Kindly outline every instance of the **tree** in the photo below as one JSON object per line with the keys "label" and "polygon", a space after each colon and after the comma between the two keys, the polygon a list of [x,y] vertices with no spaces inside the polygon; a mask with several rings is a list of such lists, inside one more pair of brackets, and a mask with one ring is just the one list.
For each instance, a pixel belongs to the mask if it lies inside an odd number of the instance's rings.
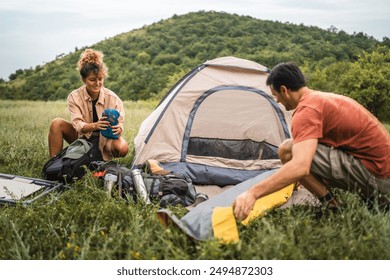
{"label": "tree", "polygon": [[[294,61],[299,65],[305,64],[309,66],[306,72],[313,76],[312,80],[325,89],[335,88],[344,72],[338,66],[323,72],[328,66],[338,62],[352,63],[362,51],[372,52],[376,45],[381,45],[389,49],[390,41],[387,37],[382,43],[361,33],[350,35],[342,31],[337,32],[334,28],[332,33],[316,27],[260,20],[249,17],[216,12],[207,12],[203,11],[180,16],[175,16],[132,31],[115,36],[88,47],[103,51],[109,71],[109,77],[106,81],[106,86],[115,92],[123,93],[123,99],[135,100],[148,98],[158,93],[167,86],[168,78],[183,69],[192,68],[207,60],[222,56],[233,56],[256,61],[270,68],[283,61]],[[1,83],[0,98],[25,99],[37,99],[44,100],[56,98],[64,99],[70,91],[82,84],[80,75],[74,70],[81,53],[87,47],[75,48],[75,52],[53,61],[29,70],[19,70],[11,76],[9,80]]]}
{"label": "tree", "polygon": [[9,78],[10,81],[16,80],[18,77],[23,75],[24,74],[24,70],[20,69],[16,70],[16,72],[10,75]]}
{"label": "tree", "polygon": [[149,63],[150,59],[150,55],[145,52],[146,51],[143,51],[139,52],[136,56],[136,61],[137,61],[141,64],[145,64]]}
{"label": "tree", "polygon": [[389,114],[390,105],[390,52],[388,48],[384,47],[379,47],[371,53],[365,52],[358,56],[358,60],[352,64],[350,68],[340,77],[340,89],[354,99],[367,108],[370,112],[383,121],[390,121],[390,112]]}

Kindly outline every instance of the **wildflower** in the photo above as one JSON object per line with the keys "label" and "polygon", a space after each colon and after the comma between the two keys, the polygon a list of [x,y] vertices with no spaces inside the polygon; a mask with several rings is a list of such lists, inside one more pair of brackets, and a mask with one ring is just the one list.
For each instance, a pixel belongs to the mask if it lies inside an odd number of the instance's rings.
{"label": "wildflower", "polygon": [[140,259],[141,257],[141,253],[137,251],[131,251],[131,254],[132,258],[136,259]]}

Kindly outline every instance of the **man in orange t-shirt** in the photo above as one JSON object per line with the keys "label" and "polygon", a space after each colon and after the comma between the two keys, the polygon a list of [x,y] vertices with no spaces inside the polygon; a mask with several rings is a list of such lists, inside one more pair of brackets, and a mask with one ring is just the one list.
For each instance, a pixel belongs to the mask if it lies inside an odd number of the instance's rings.
{"label": "man in orange t-shirt", "polygon": [[337,207],[339,203],[328,189],[327,185],[355,192],[368,201],[378,200],[379,204],[388,210],[390,206],[390,200],[385,194],[390,193],[390,135],[382,124],[369,112],[362,106],[351,98],[331,93],[326,93],[312,90],[307,87],[302,73],[294,63],[281,63],[272,70],[267,80],[273,94],[279,102],[283,104],[287,110],[294,110],[292,122],[292,130],[293,140],[289,139],[280,145],[278,152],[283,165],[279,170],[266,179],[252,186],[249,190],[238,196],[234,204],[234,211],[237,218],[244,219],[250,213],[256,200],[264,196],[279,190],[292,183],[299,181],[321,201],[331,207]]}

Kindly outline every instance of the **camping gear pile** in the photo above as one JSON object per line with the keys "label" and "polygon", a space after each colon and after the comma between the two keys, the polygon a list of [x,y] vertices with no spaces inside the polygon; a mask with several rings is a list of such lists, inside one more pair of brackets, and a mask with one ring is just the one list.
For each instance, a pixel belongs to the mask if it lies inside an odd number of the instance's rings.
{"label": "camping gear pile", "polygon": [[[290,137],[291,114],[287,113],[273,98],[266,84],[269,69],[252,61],[231,57],[221,57],[203,63],[181,78],[171,89],[156,108],[142,123],[134,142],[134,159],[131,167],[95,161],[92,155],[93,146],[79,144],[75,149],[77,155],[66,156],[66,150],[55,159],[45,165],[44,171],[45,178],[57,181],[68,182],[85,174],[71,174],[61,165],[69,165],[69,160],[65,163],[66,158],[79,162],[84,161],[81,165],[95,171],[96,177],[100,178],[109,194],[115,186],[121,196],[136,201],[141,200],[145,203],[159,202],[162,209],[158,211],[157,215],[161,223],[166,226],[175,225],[195,240],[205,240],[212,237],[227,242],[236,242],[238,238],[237,225],[231,205],[238,195],[248,189],[255,183],[265,179],[281,166],[277,153],[277,148],[281,142]],[[247,224],[252,219],[263,215],[268,210],[290,203],[309,203],[315,198],[306,192],[301,196],[302,192],[291,184],[280,191],[260,199],[248,219],[242,223]],[[185,206],[189,211],[181,220],[165,207],[178,204]],[[74,163],[70,169],[80,171],[80,163]],[[49,165],[54,172],[48,172]],[[72,144],[67,148],[72,150]]]}
{"label": "camping gear pile", "polygon": [[170,172],[153,173],[152,169],[147,168],[146,166],[151,166],[149,160],[143,169],[131,169],[113,162],[103,163],[93,175],[103,181],[103,185],[109,196],[115,188],[120,196],[130,201],[138,202],[140,199],[144,204],[149,204],[153,202],[158,202],[161,207],[180,205],[185,207],[194,204],[197,196],[198,195],[192,182],[186,175],[177,174]]}

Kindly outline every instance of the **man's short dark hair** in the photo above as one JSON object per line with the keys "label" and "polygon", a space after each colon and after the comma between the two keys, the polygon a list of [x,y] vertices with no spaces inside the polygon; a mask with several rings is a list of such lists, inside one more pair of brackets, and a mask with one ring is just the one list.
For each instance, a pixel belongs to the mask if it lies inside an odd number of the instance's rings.
{"label": "man's short dark hair", "polygon": [[293,91],[297,91],[298,90],[306,85],[305,77],[296,64],[292,62],[288,62],[286,63],[281,63],[275,66],[271,71],[267,79],[266,83],[268,86],[272,86],[275,91],[280,92],[280,87],[283,86]]}

